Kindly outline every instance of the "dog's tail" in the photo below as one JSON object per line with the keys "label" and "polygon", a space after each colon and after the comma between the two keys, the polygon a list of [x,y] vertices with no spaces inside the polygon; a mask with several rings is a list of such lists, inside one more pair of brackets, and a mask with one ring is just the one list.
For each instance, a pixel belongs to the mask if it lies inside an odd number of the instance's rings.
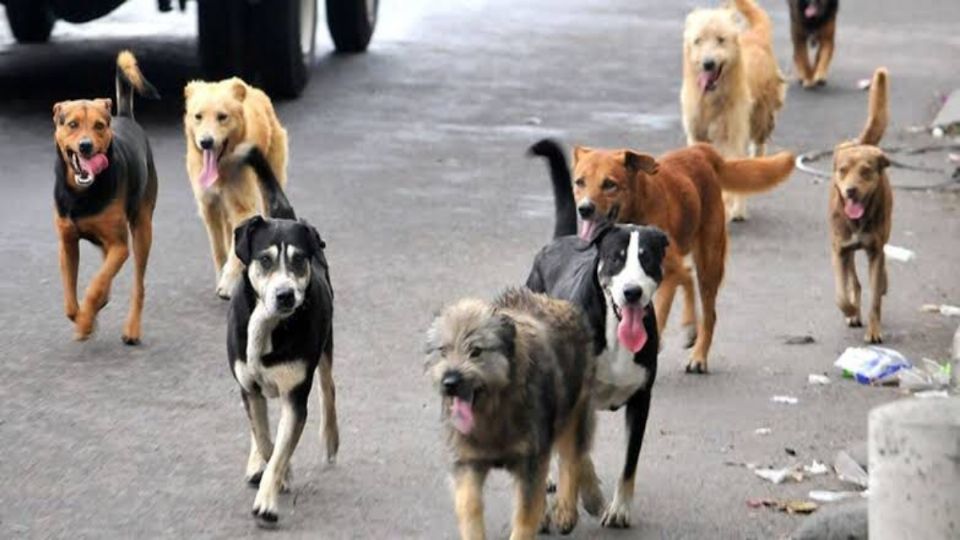
{"label": "dog's tail", "polygon": [[888,103],[888,73],[886,68],[880,67],[875,70],[870,88],[867,122],[858,138],[860,144],[878,145],[883,136],[889,120]]}
{"label": "dog's tail", "polygon": [[743,15],[753,32],[761,36],[767,44],[772,42],[772,24],[768,14],[753,0],[733,0],[736,10]]}
{"label": "dog's tail", "polygon": [[142,96],[152,99],[160,99],[160,95],[152,84],[145,79],[138,66],[137,61],[133,54],[127,50],[123,50],[118,55],[116,61],[116,86],[117,116],[133,117],[133,96],[134,90]]}
{"label": "dog's tail", "polygon": [[720,185],[724,190],[744,194],[758,193],[770,190],[787,179],[793,170],[795,162],[795,155],[787,150],[768,157],[723,160],[718,169],[718,180]]}
{"label": "dog's tail", "polygon": [[251,143],[243,143],[238,146],[232,155],[227,157],[224,164],[225,168],[238,168],[244,165],[250,166],[257,174],[261,188],[268,205],[269,217],[296,220],[296,215],[283,190],[274,172],[259,147]]}
{"label": "dog's tail", "polygon": [[544,139],[531,146],[528,150],[528,155],[544,157],[548,161],[553,188],[555,207],[555,221],[554,238],[577,234],[577,219],[570,172],[565,154],[559,143],[551,139]]}

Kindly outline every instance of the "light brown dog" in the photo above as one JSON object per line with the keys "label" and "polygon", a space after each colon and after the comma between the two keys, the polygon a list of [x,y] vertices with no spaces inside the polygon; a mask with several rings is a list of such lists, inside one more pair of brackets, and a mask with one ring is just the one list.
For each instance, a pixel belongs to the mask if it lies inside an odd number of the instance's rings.
{"label": "light brown dog", "polygon": [[[767,142],[774,128],[776,114],[784,104],[786,85],[772,50],[772,31],[769,16],[752,0],[735,0],[736,8],[746,20],[749,28],[741,31],[737,23],[735,9],[698,9],[688,15],[685,25],[683,55],[683,82],[681,90],[682,117],[688,143],[711,142],[724,157],[733,158],[748,155],[755,157],[765,155]],[[724,195],[730,220],[743,220],[747,218],[746,202],[741,194],[730,193]]]}
{"label": "light brown dog", "polygon": [[235,77],[217,82],[192,81],[184,88],[185,103],[184,126],[187,146],[186,165],[197,204],[208,233],[217,277],[217,295],[228,299],[242,276],[242,265],[234,254],[233,233],[236,226],[253,215],[267,215],[268,207],[253,172],[246,168],[226,170],[220,161],[242,143],[250,143],[258,147],[268,161],[283,188],[286,183],[287,153],[287,133],[278,120],[269,97],[263,92]]}
{"label": "light brown dog", "polygon": [[[724,159],[711,145],[698,144],[668,153],[658,158],[628,150],[601,150],[576,147],[574,153],[574,194],[581,221],[580,236],[588,240],[604,220],[657,226],[668,234],[669,244],[663,263],[663,279],[655,299],[655,310],[661,337],[678,285],[684,289],[685,298],[682,322],[688,333],[688,345],[693,347],[686,372],[705,373],[716,320],[715,302],[724,273],[727,236],[721,189],[736,193],[755,193],[770,189],[786,179],[794,168],[794,154],[783,152],[767,158]],[[702,322],[697,325],[693,279],[685,263],[686,257],[691,257],[696,274],[702,311]]]}
{"label": "light brown dog", "polygon": [[867,123],[857,139],[839,144],[835,149],[829,205],[829,217],[832,240],[832,250],[836,289],[836,301],[850,327],[860,327],[861,286],[856,274],[854,255],[857,250],[864,249],[868,255],[872,298],[872,305],[864,340],[870,343],[882,343],[881,322],[881,302],[888,289],[887,275],[885,266],[884,247],[889,238],[892,226],[893,193],[886,172],[890,162],[878,146],[888,123],[887,70],[879,67],[874,74],[870,93]]}
{"label": "light brown dog", "polygon": [[[74,335],[77,340],[87,339],[94,330],[96,315],[108,302],[112,281],[128,257],[130,249],[128,235],[132,235],[135,270],[129,313],[123,330],[122,341],[129,345],[139,344],[141,337],[141,316],[145,293],[144,278],[152,240],[152,219],[158,188],[157,176],[149,143],[145,133],[133,118],[133,92],[156,99],[160,97],[139,70],[135,57],[128,51],[122,51],[116,59],[116,83],[117,115],[111,116],[112,100],[106,99],[62,101],[52,106],[57,151],[55,191],[55,222],[60,244],[60,269],[63,283],[65,315],[74,323]],[[82,304],[77,301],[77,285],[79,258],[79,242],[83,238],[102,249],[104,260],[85,292]]]}

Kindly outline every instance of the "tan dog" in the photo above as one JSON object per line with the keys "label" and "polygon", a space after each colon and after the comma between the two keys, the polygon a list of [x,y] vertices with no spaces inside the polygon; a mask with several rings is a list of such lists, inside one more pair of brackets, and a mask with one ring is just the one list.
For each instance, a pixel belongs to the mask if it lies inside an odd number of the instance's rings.
{"label": "tan dog", "polygon": [[860,136],[853,141],[842,143],[835,148],[833,171],[829,203],[829,217],[832,239],[832,255],[836,287],[836,301],[850,327],[860,327],[861,286],[856,274],[854,253],[861,248],[867,252],[872,293],[872,306],[864,341],[871,343],[882,343],[881,322],[881,301],[888,288],[883,249],[889,238],[892,226],[893,193],[885,170],[891,164],[882,150],[876,146],[882,138],[888,122],[887,73],[886,68],[878,68],[874,74],[870,93],[867,122]]}
{"label": "tan dog", "polygon": [[267,205],[253,172],[247,168],[227,170],[221,167],[221,160],[242,143],[250,143],[258,147],[266,157],[282,187],[286,184],[287,150],[287,133],[278,120],[269,96],[236,77],[217,82],[192,81],[184,88],[185,102],[184,126],[187,145],[186,165],[197,204],[208,233],[217,276],[217,295],[228,299],[242,276],[242,265],[234,253],[233,232],[236,226],[253,215],[266,215]]}
{"label": "tan dog", "polygon": [[[767,158],[725,159],[710,145],[698,144],[690,147],[668,153],[658,158],[628,150],[600,150],[577,147],[574,153],[574,195],[581,220],[580,237],[590,239],[604,220],[657,226],[668,234],[669,244],[663,263],[663,279],[655,299],[658,329],[662,337],[677,286],[683,287],[685,295],[683,322],[688,332],[688,347],[693,346],[686,372],[707,372],[707,360],[716,321],[715,302],[724,273],[727,236],[721,189],[736,193],[755,193],[770,189],[787,178],[794,167],[794,155],[786,151]],[[683,260],[692,255],[701,300],[702,322],[697,326],[693,279]]]}
{"label": "tan dog", "polygon": [[[94,330],[96,315],[108,302],[112,281],[130,254],[128,235],[132,237],[132,249],[135,260],[135,271],[129,311],[121,339],[128,345],[139,344],[141,337],[141,317],[145,293],[144,278],[152,240],[152,217],[157,196],[158,182],[150,145],[145,133],[133,118],[133,92],[159,100],[156,90],[143,76],[132,53],[122,51],[116,59],[116,83],[117,115],[111,116],[112,100],[106,99],[62,101],[53,106],[57,159],[55,167],[55,222],[60,244],[60,269],[63,281],[65,314],[75,324],[74,335],[77,340],[87,339]],[[86,290],[81,304],[76,297],[80,239],[89,240],[103,251],[103,263]]]}
{"label": "tan dog", "polygon": [[[786,84],[773,55],[771,23],[768,15],[752,0],[736,0],[735,5],[750,26],[741,32],[736,20],[736,11],[732,9],[698,9],[688,15],[685,26],[683,55],[684,61],[681,97],[683,123],[688,143],[711,142],[725,158],[746,156],[749,142],[751,157],[762,156],[775,124],[775,116],[784,103]],[[740,221],[747,218],[746,202],[742,195],[724,193],[729,218]]]}

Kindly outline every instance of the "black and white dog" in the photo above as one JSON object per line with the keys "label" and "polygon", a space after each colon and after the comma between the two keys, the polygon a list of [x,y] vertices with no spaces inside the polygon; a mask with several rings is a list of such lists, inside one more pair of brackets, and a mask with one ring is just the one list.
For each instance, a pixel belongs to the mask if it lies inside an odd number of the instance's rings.
{"label": "black and white dog", "polygon": [[[228,318],[227,350],[231,371],[241,387],[243,402],[251,424],[251,447],[245,477],[251,485],[259,485],[252,512],[260,522],[277,522],[277,496],[289,481],[289,462],[303,430],[314,371],[318,373],[323,410],[323,425],[321,433],[329,462],[335,460],[339,442],[332,371],[333,331],[333,291],[323,250],[325,246],[317,231],[305,221],[297,219],[267,161],[256,146],[247,145],[238,149],[227,166],[249,165],[256,171],[270,208],[271,219],[255,216],[240,224],[235,231],[235,252],[247,269],[231,300]],[[280,398],[282,405],[275,447],[271,440],[266,401],[267,397]]]}
{"label": "black and white dog", "polygon": [[[571,179],[564,152],[556,142],[544,139],[530,148],[530,154],[546,157],[549,162],[556,206],[556,224],[553,241],[537,254],[526,285],[533,290],[575,303],[582,309],[594,333],[594,351],[597,356],[597,369],[593,394],[594,407],[601,410],[617,410],[625,405],[628,437],[625,465],[613,500],[603,513],[601,522],[604,527],[629,527],[636,468],[648,417],[652,387],[656,376],[659,345],[655,312],[651,302],[662,278],[662,261],[668,242],[667,236],[657,227],[612,224],[607,222],[597,227],[592,239],[585,241],[576,236],[577,222]],[[596,494],[582,494],[586,509],[595,515],[603,505],[589,502],[597,500]],[[592,466],[584,469],[594,475]]]}

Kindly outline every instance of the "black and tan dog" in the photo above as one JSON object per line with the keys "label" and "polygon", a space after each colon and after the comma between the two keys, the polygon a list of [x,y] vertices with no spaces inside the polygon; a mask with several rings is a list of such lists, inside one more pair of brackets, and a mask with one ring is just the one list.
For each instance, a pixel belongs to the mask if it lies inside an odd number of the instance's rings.
{"label": "black and tan dog", "polygon": [[[836,20],[839,4],[839,0],[787,0],[791,19],[791,37],[793,46],[796,75],[803,87],[808,88],[825,85],[830,63],[834,52],[835,44]],[[809,48],[810,44],[817,48],[814,64],[810,64]]]}
{"label": "black and tan dog", "polygon": [[[506,468],[516,479],[515,511],[511,539],[533,539],[542,526],[569,533],[578,520],[577,499],[593,433],[593,414],[589,396],[595,370],[590,347],[590,330],[579,310],[569,303],[524,289],[508,290],[492,303],[473,299],[462,300],[441,312],[427,332],[427,370],[441,396],[444,420],[452,453],[455,508],[462,539],[485,538],[482,495],[484,481],[491,468]],[[545,516],[547,474],[553,449],[559,454],[559,479],[556,506]]]}
{"label": "black and tan dog", "polygon": [[[53,106],[57,158],[55,164],[55,224],[59,238],[60,266],[64,291],[64,311],[75,326],[74,336],[79,340],[87,339],[93,332],[97,313],[108,301],[112,281],[129,256],[128,235],[132,235],[135,272],[130,308],[122,336],[123,342],[132,346],[141,340],[141,316],[144,298],[144,277],[152,240],[152,216],[156,202],[158,182],[150,145],[145,133],[133,119],[133,91],[150,98],[159,98],[155,89],[142,75],[132,54],[123,50],[117,57],[116,68],[117,116],[111,116],[112,101],[107,99],[61,101]],[[80,304],[76,298],[80,239],[89,240],[103,251],[104,261],[89,285]]]}
{"label": "black and tan dog", "polygon": [[891,163],[878,146],[888,123],[887,70],[879,67],[874,73],[871,87],[866,125],[857,139],[839,144],[835,149],[829,206],[833,266],[836,286],[836,302],[851,327],[861,327],[861,286],[856,274],[854,254],[857,250],[864,249],[868,255],[872,305],[864,340],[870,343],[882,342],[881,323],[881,303],[888,287],[884,250],[892,228],[893,193],[885,170]]}
{"label": "black and tan dog", "polygon": [[[299,440],[307,418],[307,404],[315,371],[319,378],[323,411],[322,439],[330,462],[335,459],[339,443],[332,372],[333,352],[333,291],[324,252],[325,244],[314,227],[296,218],[267,159],[255,145],[240,145],[226,167],[232,171],[242,164],[250,165],[257,174],[272,219],[257,215],[241,223],[234,233],[235,253],[247,269],[232,295],[228,317],[227,348],[231,372],[240,386],[251,429],[251,445],[246,474],[247,482],[259,486],[252,512],[259,522],[270,523],[278,521],[278,494],[289,482],[289,462]],[[272,397],[282,400],[276,445],[271,441],[266,399]]]}
{"label": "black and tan dog", "polygon": [[[649,413],[652,388],[656,377],[659,338],[652,300],[662,279],[662,265],[668,241],[667,236],[655,227],[602,223],[589,240],[576,237],[577,218],[569,169],[562,149],[553,140],[544,140],[532,146],[529,152],[549,159],[556,209],[555,239],[538,253],[526,285],[535,291],[572,302],[584,311],[593,332],[593,351],[596,356],[596,375],[593,388],[593,406],[599,410],[616,410],[626,406],[627,445],[625,462],[613,500],[600,519],[604,527],[629,527],[636,469]],[[581,497],[588,512],[597,516],[604,507],[602,494],[582,489]],[[599,483],[595,479],[584,482],[584,489]],[[595,475],[593,466],[583,468],[584,474]]]}

